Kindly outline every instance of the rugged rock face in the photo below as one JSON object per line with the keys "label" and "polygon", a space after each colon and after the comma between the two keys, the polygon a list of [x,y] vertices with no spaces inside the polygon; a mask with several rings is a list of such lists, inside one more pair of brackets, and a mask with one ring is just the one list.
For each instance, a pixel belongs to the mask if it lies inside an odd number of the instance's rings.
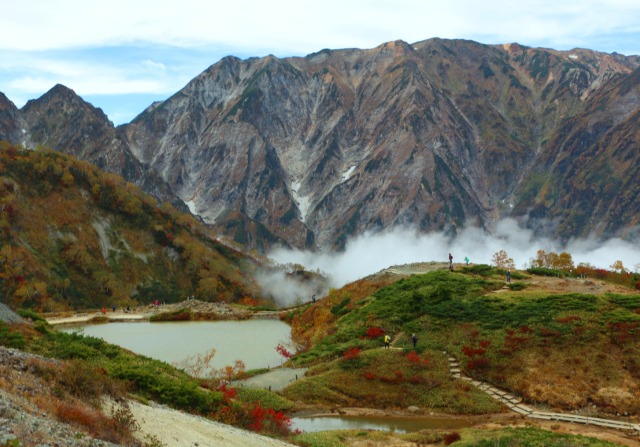
{"label": "rugged rock face", "polygon": [[21,137],[21,126],[20,113],[16,106],[2,93],[0,93],[0,139],[7,140],[16,143],[20,141]]}
{"label": "rugged rock face", "polygon": [[[369,50],[325,50],[300,58],[279,59],[272,56],[242,60],[230,56],[208,68],[172,97],[147,109],[129,124],[96,135],[87,122],[73,119],[69,111],[60,122],[58,133],[37,131],[46,114],[29,104],[20,112],[27,116],[32,140],[56,147],[83,147],[75,153],[84,158],[103,160],[105,166],[134,164],[126,153],[162,176],[174,192],[205,220],[239,242],[263,249],[275,244],[314,248],[341,247],[350,236],[400,225],[411,225],[423,231],[437,230],[453,232],[470,222],[489,228],[499,217],[518,217],[537,229],[562,238],[593,233],[603,236],[630,235],[640,213],[640,201],[637,194],[638,132],[637,70],[640,58],[582,50],[562,51],[529,48],[514,44],[490,47],[469,41],[432,39],[411,45],[397,40]],[[51,116],[61,116],[60,106],[48,109]],[[78,140],[81,128],[90,138]]]}
{"label": "rugged rock face", "polygon": [[0,134],[1,138],[30,147],[43,146],[56,149],[90,162],[105,171],[115,173],[162,200],[175,201],[175,197],[168,184],[152,171],[147,169],[131,152],[127,143],[102,111],[81,99],[73,90],[61,85],[57,85],[39,99],[30,101],[20,110],[18,122],[23,125],[19,132],[6,131],[6,137]]}
{"label": "rugged rock face", "polygon": [[530,174],[520,186],[516,196],[519,200],[514,210],[516,214],[529,216],[531,225],[552,225],[551,232],[565,238],[588,235],[592,231],[601,234],[620,234],[636,240],[640,234],[640,162],[640,69],[636,69],[630,75],[608,85],[588,98],[582,112],[567,120],[546,146],[545,152],[540,155]]}

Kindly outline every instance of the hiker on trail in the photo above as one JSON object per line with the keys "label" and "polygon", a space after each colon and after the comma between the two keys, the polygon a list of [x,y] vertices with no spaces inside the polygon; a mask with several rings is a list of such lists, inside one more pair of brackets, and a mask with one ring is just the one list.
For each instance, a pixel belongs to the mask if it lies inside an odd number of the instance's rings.
{"label": "hiker on trail", "polygon": [[506,275],[506,282],[509,283],[510,283],[511,279],[511,275],[510,270],[507,270]]}
{"label": "hiker on trail", "polygon": [[384,338],[385,348],[389,348],[390,346],[391,339],[389,335],[387,334],[385,334]]}
{"label": "hiker on trail", "polygon": [[468,264],[469,266],[470,259],[467,257],[465,257],[464,260],[467,266]]}
{"label": "hiker on trail", "polygon": [[449,253],[449,261],[451,267],[453,264],[453,257],[451,253]]}
{"label": "hiker on trail", "polygon": [[415,350],[417,343],[418,339],[415,333],[413,333],[412,336],[412,343]]}

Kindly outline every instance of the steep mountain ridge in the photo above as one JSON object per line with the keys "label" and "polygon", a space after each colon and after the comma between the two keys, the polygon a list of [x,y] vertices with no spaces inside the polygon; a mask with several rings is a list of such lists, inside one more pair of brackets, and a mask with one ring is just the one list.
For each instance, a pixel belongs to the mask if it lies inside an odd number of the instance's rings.
{"label": "steep mountain ridge", "polygon": [[62,85],[58,84],[39,99],[28,101],[19,114],[22,138],[8,140],[29,147],[43,146],[55,148],[92,163],[104,171],[115,173],[130,181],[161,200],[172,202],[185,212],[184,204],[176,200],[170,186],[151,170],[146,169],[131,152],[128,144],[118,129],[114,128],[102,110],[93,106],[82,99],[72,90]]}
{"label": "steep mountain ridge", "polygon": [[[640,199],[631,193],[623,200],[623,210],[610,218],[603,204],[615,202],[616,188],[603,186],[578,220],[573,205],[577,178],[588,178],[597,165],[594,150],[585,151],[585,145],[597,146],[605,158],[618,149],[600,139],[627,144],[626,160],[637,165],[638,155],[631,118],[621,118],[626,124],[593,134],[589,127],[608,104],[632,118],[640,106],[620,85],[632,91],[640,58],[580,49],[565,51],[530,48],[516,44],[489,46],[470,41],[431,39],[415,43],[389,42],[372,49],[323,50],[304,57],[225,58],[204,71],[173,96],[145,110],[130,123],[115,129],[104,122],[98,132],[91,124],[57,112],[66,109],[45,96],[36,101],[44,109],[36,113],[36,103],[24,107],[17,116],[26,115],[32,144],[45,138],[37,124],[52,116],[70,135],[48,132],[48,145],[64,150],[65,145],[85,159],[104,160],[95,153],[114,153],[107,170],[124,171],[122,160],[136,159],[144,169],[133,177],[156,171],[178,197],[222,233],[248,246],[266,249],[276,244],[310,248],[342,247],[351,236],[401,225],[413,226],[422,231],[446,231],[453,234],[462,226],[472,224],[490,229],[494,221],[506,216],[518,218],[534,229],[562,239],[593,234],[604,237],[633,235],[634,215],[640,214]],[[616,172],[620,185],[633,186],[633,169]],[[0,124],[0,139],[12,134],[8,124]],[[548,187],[564,193],[550,201]],[[563,140],[574,133],[577,140],[570,144]],[[78,139],[81,131],[96,138]],[[557,170],[550,181],[549,166]],[[141,185],[156,195],[151,185]]]}

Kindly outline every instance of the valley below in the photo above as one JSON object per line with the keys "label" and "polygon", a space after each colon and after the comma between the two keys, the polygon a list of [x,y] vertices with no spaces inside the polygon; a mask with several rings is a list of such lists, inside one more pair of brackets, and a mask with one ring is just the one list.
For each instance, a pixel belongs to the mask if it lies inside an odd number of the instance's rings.
{"label": "valley below", "polygon": [[[457,428],[434,428],[408,432],[382,431],[366,429],[308,432],[281,441],[260,438],[253,434],[215,423],[210,420],[181,413],[165,405],[130,403],[132,413],[139,426],[136,436],[141,440],[154,438],[166,446],[199,445],[297,445],[394,446],[441,445],[447,434],[459,433],[462,439],[490,437],[495,440],[519,439],[510,430],[541,430],[561,436],[568,435],[578,436],[565,445],[593,445],[580,439],[587,437],[618,445],[640,446],[640,421],[637,412],[612,412],[592,404],[568,408],[569,399],[557,403],[533,400],[524,389],[541,389],[542,384],[530,383],[522,389],[508,389],[508,378],[499,384],[487,377],[468,377],[477,373],[465,366],[464,356],[453,357],[428,347],[421,350],[420,355],[430,361],[427,370],[440,369],[440,356],[456,362],[444,367],[440,384],[459,388],[455,399],[470,399],[468,409],[462,403],[453,409],[393,403],[393,393],[378,406],[372,407],[368,399],[361,399],[362,405],[353,405],[355,395],[320,379],[324,374],[335,374],[332,379],[355,380],[372,383],[371,393],[384,393],[379,386],[414,392],[414,385],[405,385],[396,371],[396,380],[384,379],[384,363],[410,351],[404,333],[396,333],[390,348],[386,351],[381,343],[362,347],[359,356],[367,354],[381,362],[378,368],[366,369],[367,359],[357,366],[344,368],[345,358],[326,359],[322,362],[295,359],[305,355],[304,351],[283,363],[283,368],[299,368],[299,373],[275,382],[262,382],[259,386],[290,400],[286,413],[293,418],[368,418],[374,421],[397,418],[408,419],[417,425],[426,420],[461,421]],[[335,309],[331,294],[323,299],[288,309],[255,311],[241,306],[192,300],[158,306],[153,305],[134,307],[127,312],[116,310],[47,315],[47,320],[53,327],[90,322],[128,321],[135,325],[137,321],[183,319],[186,312],[195,321],[217,321],[277,318],[292,324],[292,333],[300,344],[300,319],[306,312],[318,312],[324,305]],[[579,296],[624,296],[631,300],[638,300],[638,294],[621,285],[593,278],[560,277],[524,274],[519,278],[518,282],[526,283],[527,293],[561,296],[572,294]],[[418,263],[391,267],[362,281],[393,284],[413,276],[447,271],[447,263]],[[543,419],[510,408],[500,396],[516,394],[521,406],[539,414],[551,414],[592,418],[591,423],[570,423],[560,417]],[[576,392],[574,384],[569,379],[561,386],[543,385],[558,394],[570,395]],[[499,296],[514,293],[505,282],[485,296]],[[315,389],[314,397],[295,389],[297,385]],[[606,420],[628,424],[617,428],[606,427]],[[268,375],[266,370],[252,376],[252,380]],[[555,354],[549,354],[551,367],[559,367],[554,361]],[[232,385],[244,389],[241,379]],[[542,376],[533,375],[530,380],[544,380]],[[466,371],[460,373],[458,359]],[[317,388],[317,380],[322,380],[323,388]],[[339,445],[325,439],[339,439]],[[479,398],[476,392],[488,396]],[[351,295],[351,302],[358,299]]]}

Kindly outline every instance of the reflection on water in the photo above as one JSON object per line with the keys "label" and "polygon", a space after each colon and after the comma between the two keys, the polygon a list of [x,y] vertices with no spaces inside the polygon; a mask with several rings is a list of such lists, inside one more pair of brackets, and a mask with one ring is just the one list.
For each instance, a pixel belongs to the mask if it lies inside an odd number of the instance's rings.
{"label": "reflection on water", "polygon": [[72,332],[80,330],[86,335],[101,338],[108,342],[125,348],[133,352],[170,363],[180,362],[190,357],[208,352],[214,347],[217,353],[210,365],[216,369],[232,364],[238,359],[243,361],[248,369],[281,366],[282,358],[275,349],[278,343],[289,343],[291,327],[279,320],[249,320],[242,321],[190,322],[174,322],[152,323],[147,322],[127,323],[112,323],[60,329],[65,332]]}
{"label": "reflection on water", "polygon": [[292,430],[298,429],[305,432],[312,432],[330,430],[353,429],[367,429],[389,431],[400,433],[414,432],[425,429],[457,429],[472,426],[471,421],[459,418],[427,417],[393,417],[371,416],[319,416],[317,417],[296,417],[292,418]]}

